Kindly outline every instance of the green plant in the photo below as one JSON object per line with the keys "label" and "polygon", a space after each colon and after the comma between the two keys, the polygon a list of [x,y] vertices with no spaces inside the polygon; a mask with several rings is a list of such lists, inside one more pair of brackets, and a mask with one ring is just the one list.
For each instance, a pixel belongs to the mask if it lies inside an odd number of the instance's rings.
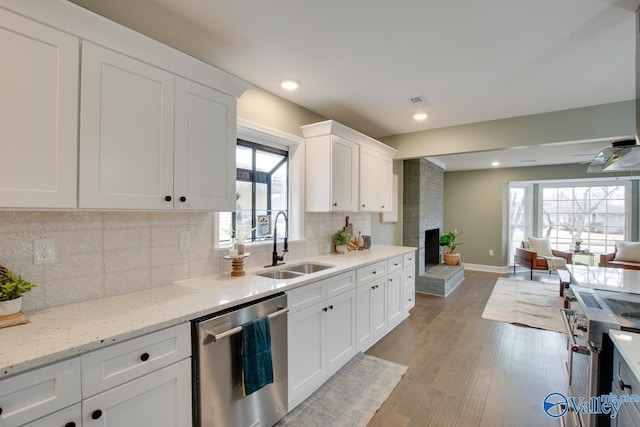
{"label": "green plant", "polygon": [[32,287],[36,287],[29,282],[23,279],[20,275],[8,270],[7,270],[0,274],[0,301],[7,301],[15,299],[19,297],[24,293],[31,291]]}
{"label": "green plant", "polygon": [[344,230],[340,230],[338,231],[332,235],[332,239],[333,243],[337,246],[342,246],[346,245],[350,242],[352,238],[351,234]]}
{"label": "green plant", "polygon": [[447,247],[450,252],[455,252],[456,247],[462,244],[462,242],[455,242],[456,237],[460,235],[463,232],[456,229],[454,231],[444,234],[440,238],[439,242],[440,246]]}

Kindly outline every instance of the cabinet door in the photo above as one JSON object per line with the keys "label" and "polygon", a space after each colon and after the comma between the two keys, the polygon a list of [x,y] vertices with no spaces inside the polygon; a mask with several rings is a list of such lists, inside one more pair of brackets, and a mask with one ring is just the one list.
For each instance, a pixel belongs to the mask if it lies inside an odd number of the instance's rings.
{"label": "cabinet door", "polygon": [[379,153],[364,147],[360,147],[359,184],[359,203],[358,210],[363,211],[380,211],[378,190],[379,184],[380,170]]}
{"label": "cabinet door", "polygon": [[24,425],[23,427],[79,427],[82,425],[81,420],[81,404],[78,403],[74,405],[39,419],[38,420]]}
{"label": "cabinet door", "polygon": [[158,427],[190,427],[192,423],[191,400],[191,359],[189,358],[117,387],[83,401],[82,406],[82,412],[83,426],[88,427],[102,426],[125,427],[151,426]]}
{"label": "cabinet door", "polygon": [[324,302],[288,315],[288,364],[289,408],[290,410],[311,394],[325,380],[326,362],[326,356],[323,352],[323,344],[325,333]]}
{"label": "cabinet door", "polygon": [[373,293],[375,289],[373,283],[369,284],[363,284],[357,288],[357,294],[356,298],[357,306],[356,310],[357,314],[356,327],[357,349],[360,351],[365,351],[373,344],[374,334],[372,319],[372,315]]}
{"label": "cabinet door", "polygon": [[230,96],[194,82],[176,77],[175,120],[175,160],[174,181],[175,209],[212,210],[230,211],[235,209],[235,188],[236,168],[235,157],[236,135],[236,99]]}
{"label": "cabinet door", "polygon": [[389,275],[387,279],[387,322],[389,329],[400,323],[403,317],[403,299],[402,272],[398,271]]}
{"label": "cabinet door", "polygon": [[358,145],[338,136],[331,136],[331,182],[332,204],[331,210],[336,211],[357,211],[358,193]]}
{"label": "cabinet door", "polygon": [[0,141],[3,163],[0,169],[0,208],[75,208],[77,189],[77,155],[79,39],[0,9],[0,58],[4,58],[1,65],[0,127],[2,134]]}
{"label": "cabinet door", "polygon": [[327,300],[326,305],[328,310],[326,317],[327,324],[326,329],[327,333],[326,335],[327,363],[328,375],[331,375],[341,367],[356,354],[356,291],[353,289],[349,291]]}
{"label": "cabinet door", "polygon": [[387,321],[386,298],[386,277],[385,277],[374,280],[373,285],[375,288],[372,293],[371,312],[371,320],[374,333],[374,341],[385,334],[387,330]]}
{"label": "cabinet door", "polygon": [[79,207],[84,208],[167,209],[173,209],[174,89],[175,79],[172,74],[118,53],[84,41],[82,49],[80,148],[80,186]]}
{"label": "cabinet door", "polygon": [[393,207],[393,159],[387,156],[381,155],[379,163],[380,167],[379,172],[379,210],[383,212],[391,212]]}

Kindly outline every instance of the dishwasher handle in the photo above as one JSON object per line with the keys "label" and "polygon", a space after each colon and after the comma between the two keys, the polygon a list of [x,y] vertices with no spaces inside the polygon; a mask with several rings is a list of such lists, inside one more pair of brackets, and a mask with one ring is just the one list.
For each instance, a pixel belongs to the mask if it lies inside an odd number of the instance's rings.
{"label": "dishwasher handle", "polygon": [[[207,335],[207,337],[211,337],[212,341],[214,342],[226,337],[233,335],[242,331],[242,326],[238,326],[218,334],[212,332],[205,329],[203,330]],[[266,316],[270,319],[281,315],[289,312],[289,308],[282,308]]]}

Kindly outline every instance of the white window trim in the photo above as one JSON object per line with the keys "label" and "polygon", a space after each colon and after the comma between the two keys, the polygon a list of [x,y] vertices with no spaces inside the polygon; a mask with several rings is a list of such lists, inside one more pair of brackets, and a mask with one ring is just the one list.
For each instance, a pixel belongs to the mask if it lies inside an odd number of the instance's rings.
{"label": "white window trim", "polygon": [[[300,240],[304,238],[304,180],[305,166],[304,139],[300,137],[241,118],[237,118],[237,139],[240,139],[276,148],[288,150],[289,154],[289,213],[288,220],[290,240]],[[217,211],[214,215],[214,247],[219,249],[219,216]],[[270,242],[257,244],[273,244]]]}

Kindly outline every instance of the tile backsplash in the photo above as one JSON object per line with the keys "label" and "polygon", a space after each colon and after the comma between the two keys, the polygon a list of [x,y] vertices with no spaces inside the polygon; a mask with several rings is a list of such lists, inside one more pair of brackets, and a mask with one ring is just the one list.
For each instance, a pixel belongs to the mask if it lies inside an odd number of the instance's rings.
{"label": "tile backsplash", "polygon": [[[37,286],[24,297],[24,310],[31,310],[161,286],[185,279],[227,272],[231,270],[230,262],[222,258],[228,252],[213,249],[213,214],[197,212],[17,212],[0,212],[0,263],[20,274]],[[359,230],[365,235],[371,233],[371,213],[306,213],[305,218],[305,239],[291,242],[287,260],[328,253],[332,250],[330,235],[345,225],[345,216],[349,214],[356,236]],[[55,238],[56,254],[55,263],[38,265],[33,264],[33,240],[44,238]],[[270,262],[272,244],[250,246],[251,257],[244,260],[247,267],[264,265]],[[179,250],[179,233],[183,231],[191,231],[191,249],[183,251]]]}

